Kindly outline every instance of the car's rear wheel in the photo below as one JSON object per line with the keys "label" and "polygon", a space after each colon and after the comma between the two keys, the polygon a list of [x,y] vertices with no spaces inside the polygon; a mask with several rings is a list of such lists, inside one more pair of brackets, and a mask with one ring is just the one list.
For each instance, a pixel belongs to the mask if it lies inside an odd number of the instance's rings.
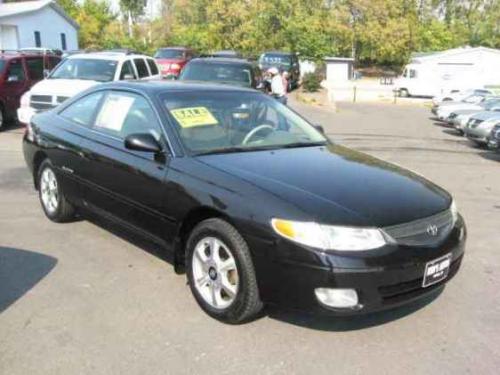
{"label": "car's rear wheel", "polygon": [[5,123],[6,119],[3,107],[0,103],[0,131],[1,131],[5,129]]}
{"label": "car's rear wheel", "polygon": [[235,228],[227,222],[217,218],[212,218],[204,221],[197,225],[191,233],[187,242],[186,260],[188,281],[192,292],[200,307],[210,316],[224,322],[234,324],[245,322],[255,318],[263,306],[260,300],[254,268],[248,247],[245,241]]}
{"label": "car's rear wheel", "polygon": [[66,222],[72,220],[74,217],[75,211],[73,206],[66,199],[60,185],[52,163],[47,159],[42,162],[38,171],[38,182],[39,198],[45,214],[49,219],[55,222]]}

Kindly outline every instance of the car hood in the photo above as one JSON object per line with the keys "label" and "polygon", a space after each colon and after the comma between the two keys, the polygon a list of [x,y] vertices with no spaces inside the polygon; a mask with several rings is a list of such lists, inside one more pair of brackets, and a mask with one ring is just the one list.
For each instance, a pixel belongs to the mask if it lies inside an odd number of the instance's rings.
{"label": "car hood", "polygon": [[486,120],[494,118],[500,118],[500,112],[494,111],[482,111],[475,114],[474,114],[473,118],[479,120]]}
{"label": "car hood", "polygon": [[68,79],[46,79],[39,82],[32,87],[30,91],[31,95],[51,95],[60,96],[71,97],[99,83],[99,82],[90,80]]}
{"label": "car hood", "polygon": [[199,156],[199,161],[237,177],[297,207],[315,219],[324,223],[363,226],[375,226],[380,227],[408,222],[433,215],[450,207],[451,199],[449,194],[421,176],[407,170],[342,146],[332,144],[322,147],[310,147],[265,151]]}
{"label": "car hood", "polygon": [[464,109],[462,110],[457,110],[453,111],[454,114],[459,115],[468,115],[480,112],[482,110],[476,109]]}

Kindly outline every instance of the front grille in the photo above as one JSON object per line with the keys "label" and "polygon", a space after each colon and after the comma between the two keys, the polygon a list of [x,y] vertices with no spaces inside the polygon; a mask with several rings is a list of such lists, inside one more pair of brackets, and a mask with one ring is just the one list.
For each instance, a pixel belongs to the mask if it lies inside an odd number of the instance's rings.
{"label": "front grille", "polygon": [[[442,241],[450,232],[453,226],[453,217],[451,211],[447,210],[427,218],[419,219],[411,222],[383,228],[383,230],[395,240],[399,245],[414,246],[432,246]],[[437,232],[433,235],[428,232],[430,227],[437,228]]]}
{"label": "front grille", "polygon": [[461,256],[450,265],[448,276],[443,280],[426,288],[422,288],[423,277],[405,282],[401,283],[379,287],[378,290],[382,298],[383,304],[394,304],[408,299],[413,298],[437,288],[444,283],[451,279],[458,272],[463,256]]}
{"label": "front grille", "polygon": [[52,103],[52,96],[48,95],[32,95],[30,101],[30,106],[36,110],[37,110],[41,111],[50,109],[56,106]]}
{"label": "front grille", "polygon": [[480,125],[483,121],[484,120],[475,119],[470,122],[470,128],[475,128]]}

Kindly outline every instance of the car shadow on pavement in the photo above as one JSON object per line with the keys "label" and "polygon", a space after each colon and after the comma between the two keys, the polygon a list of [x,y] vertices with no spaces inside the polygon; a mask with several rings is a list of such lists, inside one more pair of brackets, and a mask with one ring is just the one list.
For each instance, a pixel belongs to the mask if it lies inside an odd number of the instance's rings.
{"label": "car shadow on pavement", "polygon": [[57,262],[56,258],[50,256],[35,252],[13,248],[0,246],[0,314],[30,290],[54,268]]}
{"label": "car shadow on pavement", "polygon": [[463,137],[463,136],[458,130],[449,128],[451,129],[445,129],[444,128],[443,133],[454,136],[459,137]]}
{"label": "car shadow on pavement", "polygon": [[485,152],[480,152],[479,155],[485,159],[489,160],[494,161],[500,162],[500,153],[493,151],[483,151]]}
{"label": "car shadow on pavement", "polygon": [[316,315],[292,311],[285,311],[272,307],[268,307],[267,315],[269,318],[305,328],[322,331],[341,332],[360,330],[389,323],[396,320],[403,318],[425,307],[435,300],[442,292],[445,288],[441,287],[428,296],[407,305],[384,311],[348,317],[339,317],[323,315]]}
{"label": "car shadow on pavement", "polygon": [[436,121],[433,123],[434,125],[435,126],[451,129],[454,126],[445,122]]}

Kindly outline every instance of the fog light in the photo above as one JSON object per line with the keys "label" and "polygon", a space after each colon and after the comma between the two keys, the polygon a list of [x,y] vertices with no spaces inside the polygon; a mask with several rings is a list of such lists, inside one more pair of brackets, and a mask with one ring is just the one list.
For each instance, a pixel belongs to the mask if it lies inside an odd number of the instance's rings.
{"label": "fog light", "polygon": [[352,289],[315,288],[315,292],[316,298],[323,304],[330,307],[339,308],[352,308],[358,306],[358,296],[356,290]]}

